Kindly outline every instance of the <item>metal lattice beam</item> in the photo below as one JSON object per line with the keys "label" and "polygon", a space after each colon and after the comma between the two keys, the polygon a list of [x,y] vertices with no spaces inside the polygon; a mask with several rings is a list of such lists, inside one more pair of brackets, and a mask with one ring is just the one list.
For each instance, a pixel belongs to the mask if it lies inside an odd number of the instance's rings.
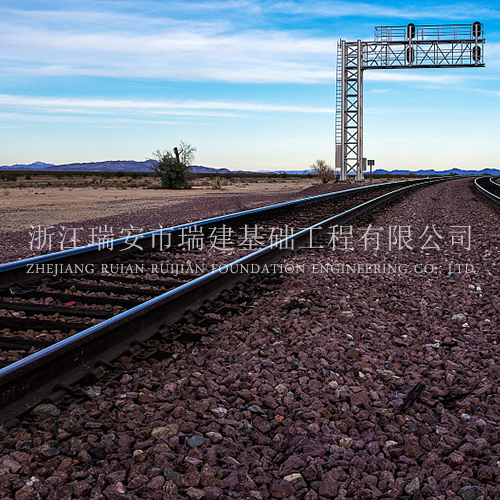
{"label": "metal lattice beam", "polygon": [[[479,53],[480,61],[475,61],[474,54],[475,42],[468,40],[457,40],[455,41],[431,41],[407,43],[401,42],[364,42],[363,47],[363,69],[424,68],[457,67],[469,67],[484,66],[483,60],[483,50]],[[477,46],[481,48],[482,44]]]}
{"label": "metal lattice beam", "polygon": [[339,41],[337,46],[336,99],[335,139],[336,143],[336,167],[340,169],[340,180],[345,181],[350,172],[355,172],[357,181],[363,181],[363,71],[367,69],[438,68],[463,67],[484,67],[484,33],[482,23],[430,26],[426,25],[390,26],[376,27],[374,41],[364,42],[360,40],[353,42]]}

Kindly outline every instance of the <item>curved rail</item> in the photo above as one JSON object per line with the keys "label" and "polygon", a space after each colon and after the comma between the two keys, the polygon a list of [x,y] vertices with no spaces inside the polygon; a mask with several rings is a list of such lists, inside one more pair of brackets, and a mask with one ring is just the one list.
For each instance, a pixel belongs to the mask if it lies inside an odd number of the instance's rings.
{"label": "curved rail", "polygon": [[498,205],[500,205],[500,185],[494,181],[495,177],[479,177],[474,180],[474,188],[482,194]]}
{"label": "curved rail", "polygon": [[179,320],[188,308],[196,307],[250,276],[263,266],[275,263],[310,241],[312,228],[316,239],[326,233],[332,225],[341,225],[405,193],[411,189],[448,179],[439,178],[410,184],[363,203],[342,213],[329,218],[282,240],[259,250],[148,301],[14,363],[0,370],[0,399],[1,417],[4,422],[28,410],[49,394],[56,384],[71,384],[83,378],[98,361],[107,362],[117,358],[135,342],[143,341],[168,328],[169,323]]}

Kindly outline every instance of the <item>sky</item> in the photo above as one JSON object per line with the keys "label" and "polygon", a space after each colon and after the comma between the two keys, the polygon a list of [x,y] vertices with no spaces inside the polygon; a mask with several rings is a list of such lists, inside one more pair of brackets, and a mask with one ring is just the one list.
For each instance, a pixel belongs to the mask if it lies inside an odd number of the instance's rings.
{"label": "sky", "polygon": [[434,169],[499,167],[500,133],[500,6],[497,2],[466,3],[422,1],[402,6],[401,2],[221,0],[208,1],[106,0],[1,0],[0,9],[0,165],[24,164],[40,161],[56,164],[113,160],[147,160],[155,150],[173,149],[181,140],[196,147],[195,164],[222,168],[254,170],[306,169],[318,158],[334,163],[335,78],[337,40],[373,40],[375,25],[484,23],[486,68],[378,70],[364,71],[364,156],[375,159],[376,168]]}

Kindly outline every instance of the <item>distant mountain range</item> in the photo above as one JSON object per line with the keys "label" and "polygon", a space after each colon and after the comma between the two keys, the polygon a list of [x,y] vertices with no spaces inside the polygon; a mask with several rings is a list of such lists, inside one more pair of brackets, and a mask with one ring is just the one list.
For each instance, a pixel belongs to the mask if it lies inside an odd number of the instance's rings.
{"label": "distant mountain range", "polygon": [[[79,172],[150,172],[152,164],[157,160],[147,160],[142,162],[127,160],[123,161],[107,161],[101,162],[79,163],[66,164],[58,165],[50,164],[38,161],[31,164],[18,164],[10,166],[1,166],[0,169],[19,170],[42,170],[54,172],[66,171]],[[191,166],[191,171],[195,173],[228,173],[231,171],[223,167],[219,169],[203,166]]]}
{"label": "distant mountain range", "polygon": [[437,171],[433,169],[419,170],[414,171],[408,170],[392,170],[390,171],[382,169],[378,169],[373,171],[374,174],[381,174],[404,175],[412,174],[424,176],[435,175],[447,175],[451,174],[464,175],[491,175],[496,176],[500,175],[500,170],[492,168],[485,168],[481,170],[464,170],[456,168],[446,170],[442,171]]}
{"label": "distant mountain range", "polygon": [[[149,172],[152,164],[156,160],[147,160],[142,162],[125,160],[123,161],[111,161],[84,163],[78,163],[58,165],[50,164],[38,161],[31,164],[19,164],[7,166],[0,166],[0,169],[19,170],[43,170],[56,172],[61,171],[102,172]],[[378,169],[373,172],[375,174],[381,174],[402,175],[413,174],[422,176],[455,174],[460,175],[491,175],[500,176],[500,169],[489,168],[485,168],[481,170],[464,170],[456,168],[452,168],[444,171],[437,171],[433,169],[419,170],[415,171],[409,170],[390,170]],[[194,173],[268,173],[280,174],[283,173],[290,174],[305,175],[313,173],[311,169],[299,170],[259,171],[259,172],[244,170],[230,170],[226,168],[217,168],[195,165],[189,168]]]}
{"label": "distant mountain range", "polygon": [[26,169],[33,170],[44,169],[49,168],[54,166],[54,165],[38,161],[28,165],[24,164],[17,164],[9,166],[1,166],[0,168],[14,170],[22,170]]}

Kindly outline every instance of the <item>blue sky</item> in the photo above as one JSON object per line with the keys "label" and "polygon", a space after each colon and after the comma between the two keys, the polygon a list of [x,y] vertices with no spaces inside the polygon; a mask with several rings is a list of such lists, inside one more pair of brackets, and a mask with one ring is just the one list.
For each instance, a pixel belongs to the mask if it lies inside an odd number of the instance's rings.
{"label": "blue sky", "polygon": [[170,149],[183,139],[197,148],[195,163],[217,167],[253,169],[304,169],[319,157],[334,162],[334,122],[336,45],[338,38],[372,40],[374,26],[484,22],[487,43],[485,49],[486,68],[456,69],[366,71],[364,89],[365,156],[375,159],[377,168],[476,168],[499,167],[500,125],[500,6],[494,2],[471,3],[421,2],[402,6],[399,2],[222,0],[216,1],[163,1],[55,0],[35,1],[2,0],[0,7],[0,165],[43,161],[55,164],[123,159],[146,160],[156,149]]}

